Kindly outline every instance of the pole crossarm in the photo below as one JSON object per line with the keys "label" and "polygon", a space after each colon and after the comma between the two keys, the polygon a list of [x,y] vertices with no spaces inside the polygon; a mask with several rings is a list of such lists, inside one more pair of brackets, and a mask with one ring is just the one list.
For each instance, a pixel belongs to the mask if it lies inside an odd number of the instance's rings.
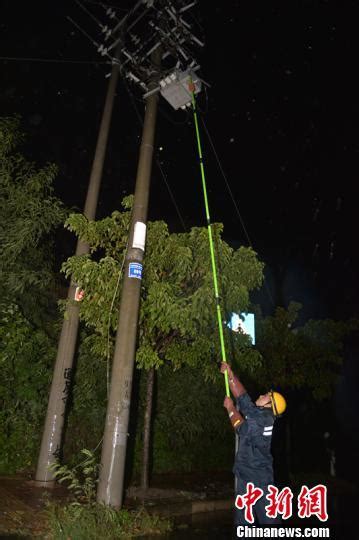
{"label": "pole crossarm", "polygon": [[[141,88],[141,92],[145,93],[149,91],[155,73],[158,80],[167,76],[175,70],[182,70],[199,68],[195,56],[195,50],[204,47],[204,39],[201,35],[202,31],[194,16],[189,16],[191,9],[198,3],[185,0],[139,0],[120,21],[114,12],[107,9],[104,14],[98,7],[93,5],[89,8],[83,5],[80,0],[75,0],[81,11],[86,14],[92,27],[89,33],[79,23],[68,17],[72,24],[91,41],[96,48],[98,53],[120,64],[121,74]],[[161,48],[161,67],[159,71],[152,61],[152,53]],[[102,22],[103,17],[110,18],[107,22]]]}

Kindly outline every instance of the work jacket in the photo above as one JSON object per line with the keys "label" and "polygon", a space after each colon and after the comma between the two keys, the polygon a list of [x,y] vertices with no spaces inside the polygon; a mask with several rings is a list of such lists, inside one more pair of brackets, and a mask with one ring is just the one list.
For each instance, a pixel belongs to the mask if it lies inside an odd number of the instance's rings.
{"label": "work jacket", "polygon": [[241,413],[245,420],[239,426],[236,431],[239,436],[239,445],[235,460],[233,471],[240,480],[245,483],[251,482],[257,487],[265,487],[269,484],[273,484],[273,459],[271,453],[271,443],[273,427],[275,418],[270,408],[257,407],[252,401],[247,391],[236,399],[237,408]]}

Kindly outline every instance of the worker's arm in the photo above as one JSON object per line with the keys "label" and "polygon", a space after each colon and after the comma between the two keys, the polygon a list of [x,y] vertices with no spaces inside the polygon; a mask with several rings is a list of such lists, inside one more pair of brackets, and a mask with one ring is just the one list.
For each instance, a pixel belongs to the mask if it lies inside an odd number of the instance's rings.
{"label": "worker's arm", "polygon": [[229,418],[234,429],[236,430],[241,427],[241,426],[244,421],[244,419],[241,414],[237,411],[233,403],[232,399],[227,396],[226,396],[224,400],[224,406],[227,410],[229,417]]}
{"label": "worker's arm", "polygon": [[221,366],[221,373],[225,373],[226,370],[228,374],[228,380],[230,389],[233,395],[236,399],[246,393],[246,389],[240,381],[234,374],[231,368],[228,363],[222,361]]}
{"label": "worker's arm", "polygon": [[245,388],[238,378],[234,374],[230,366],[226,363],[222,362],[221,367],[221,371],[223,374],[226,370],[228,374],[228,379],[231,392],[236,399],[236,403],[238,408],[243,415],[247,416],[249,413],[256,414],[257,410]]}

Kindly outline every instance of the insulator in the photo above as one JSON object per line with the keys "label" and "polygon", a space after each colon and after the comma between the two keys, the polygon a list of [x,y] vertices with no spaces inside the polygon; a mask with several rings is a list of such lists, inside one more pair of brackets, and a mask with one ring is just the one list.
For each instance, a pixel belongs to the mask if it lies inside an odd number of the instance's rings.
{"label": "insulator", "polygon": [[97,51],[103,56],[107,54],[108,50],[107,47],[106,49],[102,43],[98,48]]}

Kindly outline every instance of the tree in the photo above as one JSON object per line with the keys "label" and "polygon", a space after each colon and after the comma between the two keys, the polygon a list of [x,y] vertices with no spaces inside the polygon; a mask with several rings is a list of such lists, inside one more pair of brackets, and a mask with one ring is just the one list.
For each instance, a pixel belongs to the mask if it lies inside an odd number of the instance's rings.
{"label": "tree", "polygon": [[49,297],[48,292],[54,280],[53,265],[53,245],[51,235],[58,226],[64,222],[66,213],[63,203],[53,195],[53,182],[57,172],[57,166],[48,163],[40,169],[17,150],[25,138],[20,130],[20,120],[16,117],[11,118],[0,118],[0,282],[1,298],[15,301],[21,308],[29,319],[36,320],[42,312],[39,308]]}
{"label": "tree", "polygon": [[[215,304],[207,232],[206,228],[192,228],[189,233],[170,234],[165,222],[149,222],[144,272],[139,328],[139,344],[136,357],[137,368],[147,370],[147,381],[143,449],[142,484],[145,489],[148,485],[149,444],[155,370],[169,364],[174,372],[183,366],[200,367],[205,378],[214,380],[218,375],[218,361],[220,353],[215,316]],[[95,222],[88,222],[83,215],[71,215],[67,222],[67,226],[90,245],[90,255],[70,258],[63,267],[67,277],[71,277],[85,292],[80,308],[80,318],[96,332],[91,337],[93,350],[108,362],[112,352],[114,333],[117,326],[117,311],[113,309],[121,292],[121,269],[126,246],[130,215],[131,199],[127,197],[123,203],[125,212],[113,212],[111,217]],[[263,266],[252,249],[243,247],[235,251],[221,239],[222,225],[214,224],[213,231],[220,270],[220,289],[225,297],[227,315],[233,311],[244,311],[249,307],[249,291],[261,284]],[[255,370],[260,362],[259,354],[250,347],[250,339],[243,334],[234,334],[225,326],[226,342],[245,369]]]}
{"label": "tree", "polygon": [[[297,438],[296,454],[300,453],[300,443],[307,441],[309,429],[315,430],[309,434],[311,438],[316,437],[319,444],[327,427],[322,423],[330,421],[330,429],[333,429],[333,415],[328,414],[329,402],[342,365],[345,340],[352,333],[358,330],[358,321],[354,320],[345,321],[321,320],[308,320],[302,325],[297,324],[302,305],[291,301],[287,309],[278,306],[274,315],[266,318],[257,317],[257,346],[263,360],[256,373],[255,385],[263,389],[271,387],[282,390],[286,396],[288,404],[284,422],[285,433],[277,439],[281,457],[277,461],[282,467],[282,475],[287,480],[292,468],[291,450],[294,446],[293,439]],[[307,442],[302,448],[306,455]],[[284,452],[287,462],[283,459]]]}
{"label": "tree", "polygon": [[0,367],[1,371],[0,394],[0,472],[8,473],[32,467],[38,448],[48,389],[52,359],[55,352],[53,340],[40,328],[36,328],[23,314],[17,304],[0,302]]}
{"label": "tree", "polygon": [[0,324],[0,367],[1,371],[0,400],[1,439],[0,444],[0,468],[6,472],[31,465],[38,439],[38,429],[41,424],[50,371],[51,357],[54,353],[52,336],[55,332],[54,323],[48,313],[56,306],[51,290],[54,277],[52,262],[52,234],[57,226],[64,221],[66,213],[61,201],[54,196],[52,183],[56,173],[56,166],[49,164],[40,169],[19,152],[19,147],[25,138],[20,129],[20,118],[0,118]]}
{"label": "tree", "polygon": [[310,320],[300,327],[296,323],[302,305],[291,301],[287,310],[281,307],[277,307],[274,316],[258,319],[257,346],[263,357],[263,361],[256,375],[258,383],[270,382],[284,389],[310,389],[315,399],[323,399],[330,396],[338,374],[338,368],[342,362],[342,358],[344,338],[357,328],[357,321],[334,321],[330,319],[320,320]]}

